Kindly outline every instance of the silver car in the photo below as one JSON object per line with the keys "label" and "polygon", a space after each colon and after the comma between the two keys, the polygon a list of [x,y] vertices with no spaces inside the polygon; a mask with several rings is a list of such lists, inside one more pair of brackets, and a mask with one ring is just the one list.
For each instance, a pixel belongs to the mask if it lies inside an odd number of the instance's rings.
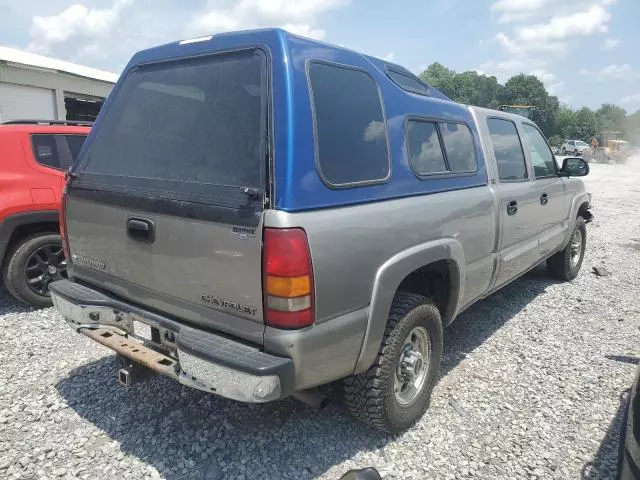
{"label": "silver car", "polygon": [[560,148],[561,155],[570,155],[579,156],[583,154],[585,150],[590,148],[586,142],[578,140],[565,140],[565,141]]}

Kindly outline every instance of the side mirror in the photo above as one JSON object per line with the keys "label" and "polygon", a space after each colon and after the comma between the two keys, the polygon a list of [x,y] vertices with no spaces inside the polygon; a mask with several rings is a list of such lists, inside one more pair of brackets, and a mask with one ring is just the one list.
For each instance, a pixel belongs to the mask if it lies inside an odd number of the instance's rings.
{"label": "side mirror", "polygon": [[589,172],[589,165],[584,159],[576,157],[569,157],[564,159],[562,167],[559,173],[563,176],[586,176]]}

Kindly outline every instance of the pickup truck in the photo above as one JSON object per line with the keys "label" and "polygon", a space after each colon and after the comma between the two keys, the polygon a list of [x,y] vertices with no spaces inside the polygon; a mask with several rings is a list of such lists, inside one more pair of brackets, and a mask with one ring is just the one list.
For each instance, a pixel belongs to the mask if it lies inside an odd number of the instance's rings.
{"label": "pickup truck", "polygon": [[105,104],[70,174],[61,211],[63,244],[68,260],[68,279],[50,284],[54,306],[74,329],[123,356],[126,365],[118,372],[119,381],[128,386],[141,376],[140,365],[194,388],[244,402],[265,402],[292,396],[319,405],[324,385],[339,386],[344,404],[359,420],[391,433],[408,428],[424,414],[439,373],[445,329],[460,312],[546,260],[550,273],[569,282],[579,273],[585,249],[590,197],[578,177],[587,174],[590,166],[580,158],[567,158],[559,170],[547,142],[533,121],[508,113],[456,104],[402,67],[383,60],[274,29],[216,35],[177,42],[140,52],[133,57]]}

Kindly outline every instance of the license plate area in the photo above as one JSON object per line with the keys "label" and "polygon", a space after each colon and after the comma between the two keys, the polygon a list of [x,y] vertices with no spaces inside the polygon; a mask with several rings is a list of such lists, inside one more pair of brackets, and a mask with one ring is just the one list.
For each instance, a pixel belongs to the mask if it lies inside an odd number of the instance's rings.
{"label": "license plate area", "polygon": [[145,319],[137,315],[130,314],[129,318],[131,327],[129,331],[132,338],[149,346],[166,352],[170,354],[174,353],[176,348],[175,344],[177,333],[152,322],[147,323]]}
{"label": "license plate area", "polygon": [[[137,338],[146,341],[153,342],[153,328],[149,325],[144,323],[137,320],[133,320],[133,335]],[[159,333],[158,331],[157,337],[159,337]],[[160,343],[159,341],[155,343]]]}

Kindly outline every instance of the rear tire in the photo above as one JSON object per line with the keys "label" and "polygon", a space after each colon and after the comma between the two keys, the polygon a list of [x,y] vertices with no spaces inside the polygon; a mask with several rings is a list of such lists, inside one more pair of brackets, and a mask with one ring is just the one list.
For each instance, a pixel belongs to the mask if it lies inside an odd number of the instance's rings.
{"label": "rear tire", "polygon": [[[407,429],[419,420],[428,408],[432,391],[438,379],[442,352],[442,324],[439,310],[432,300],[417,294],[398,292],[394,298],[379,351],[374,363],[366,372],[343,379],[343,401],[350,412],[355,418],[380,430],[392,433],[396,433]],[[419,347],[425,342],[421,339],[427,340],[429,345],[427,354],[415,355],[424,350]]]}
{"label": "rear tire", "polygon": [[[62,249],[61,239],[59,235],[48,232],[44,232],[20,240],[7,255],[2,273],[4,283],[8,291],[18,300],[38,308],[51,307],[52,302],[48,288],[49,276],[43,280],[42,293],[38,293],[29,285],[26,271],[28,262],[33,262],[34,254],[49,246],[56,252]],[[51,277],[51,281],[61,277],[56,274],[47,274]],[[60,261],[65,265],[63,256]]]}
{"label": "rear tire", "polygon": [[579,156],[579,152],[576,148],[576,150],[573,151],[575,152],[573,152],[575,157],[578,157]]}
{"label": "rear tire", "polygon": [[583,217],[578,216],[575,225],[574,230],[568,243],[564,249],[550,257],[547,261],[547,267],[550,273],[555,277],[565,281],[570,281],[576,278],[580,270],[584,257],[586,242],[586,224]]}
{"label": "rear tire", "polygon": [[562,150],[561,154],[564,156],[566,156],[567,150],[566,152],[566,148],[563,147]]}

